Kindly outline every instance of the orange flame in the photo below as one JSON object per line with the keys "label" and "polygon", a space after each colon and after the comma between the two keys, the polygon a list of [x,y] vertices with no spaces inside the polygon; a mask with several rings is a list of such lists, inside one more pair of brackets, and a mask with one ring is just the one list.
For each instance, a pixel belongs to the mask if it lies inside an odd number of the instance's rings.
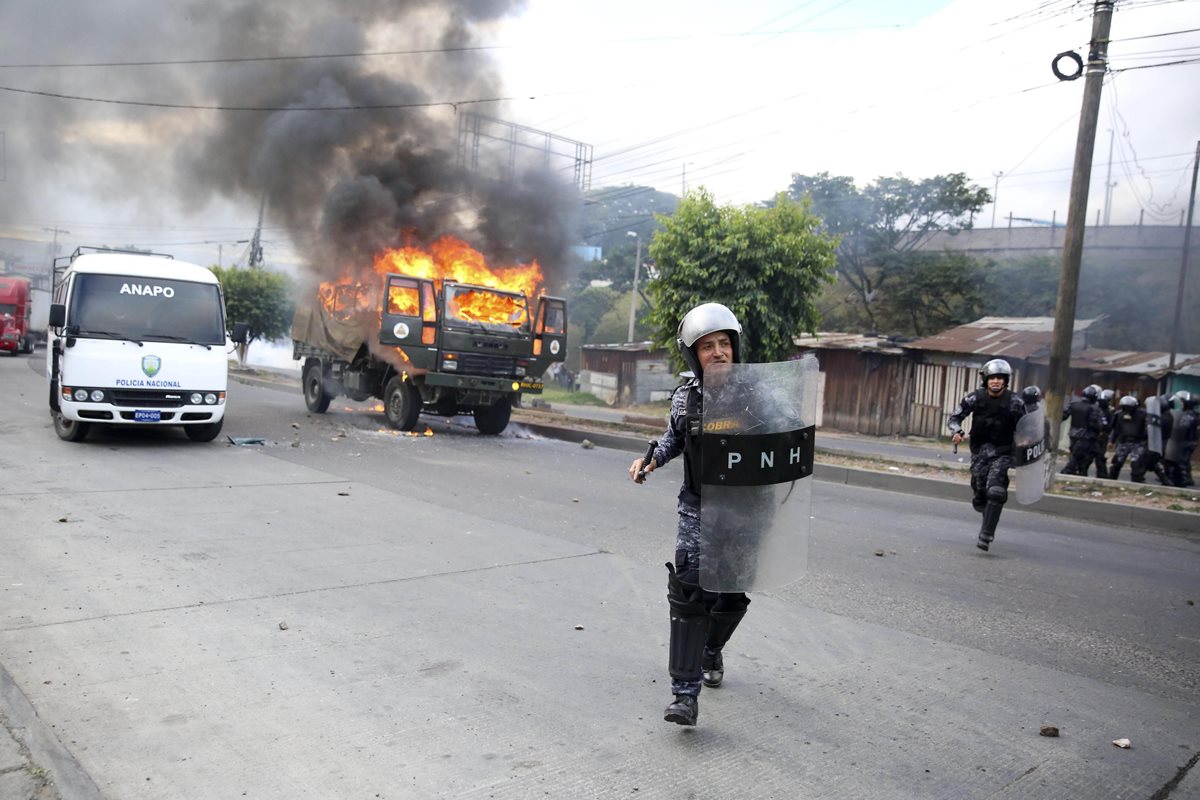
{"label": "orange flame", "polygon": [[[490,267],[481,253],[455,237],[443,235],[424,250],[410,245],[388,250],[376,257],[373,266],[375,274],[380,277],[393,273],[434,280],[438,292],[444,280],[521,293],[530,298],[537,296],[543,276],[537,261],[505,267]],[[317,291],[320,302],[331,315],[347,321],[361,314],[378,313],[378,294],[380,285],[366,276],[357,276],[348,271],[337,280],[322,282]],[[479,292],[464,291],[451,300],[451,312],[463,320],[519,325],[525,321],[528,311],[511,298]],[[389,287],[388,306],[402,314],[417,315],[419,307],[419,294],[414,290],[401,287]]]}

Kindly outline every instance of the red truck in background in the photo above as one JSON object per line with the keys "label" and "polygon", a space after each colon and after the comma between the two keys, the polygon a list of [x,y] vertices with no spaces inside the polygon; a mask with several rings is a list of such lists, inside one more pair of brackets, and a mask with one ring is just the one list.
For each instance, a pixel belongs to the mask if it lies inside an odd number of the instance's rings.
{"label": "red truck in background", "polygon": [[37,341],[44,341],[48,324],[49,294],[46,290],[34,288],[28,278],[10,275],[0,275],[0,351],[14,354],[33,354]]}

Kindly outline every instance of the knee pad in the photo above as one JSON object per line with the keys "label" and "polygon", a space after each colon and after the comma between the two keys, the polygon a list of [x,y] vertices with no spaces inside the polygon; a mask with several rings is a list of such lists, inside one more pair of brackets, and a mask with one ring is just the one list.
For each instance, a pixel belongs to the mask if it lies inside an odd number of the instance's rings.
{"label": "knee pad", "polygon": [[1002,505],[1006,502],[1008,493],[1006,487],[997,485],[988,487],[987,492],[987,498],[988,502]]}

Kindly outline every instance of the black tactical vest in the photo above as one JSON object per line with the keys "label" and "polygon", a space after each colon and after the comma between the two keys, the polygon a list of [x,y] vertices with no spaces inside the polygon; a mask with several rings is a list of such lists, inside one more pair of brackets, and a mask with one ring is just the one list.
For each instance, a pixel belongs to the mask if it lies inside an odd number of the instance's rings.
{"label": "black tactical vest", "polygon": [[1145,440],[1147,435],[1146,428],[1146,413],[1141,409],[1134,409],[1133,411],[1118,413],[1115,423],[1116,440],[1120,443],[1132,443]]}
{"label": "black tactical vest", "polygon": [[975,391],[975,406],[972,411],[972,426],[970,434],[971,452],[977,451],[982,444],[993,444],[999,454],[1011,453],[1017,418],[1011,411],[1013,394],[1010,390],[1004,390],[999,397],[993,398],[984,387]]}

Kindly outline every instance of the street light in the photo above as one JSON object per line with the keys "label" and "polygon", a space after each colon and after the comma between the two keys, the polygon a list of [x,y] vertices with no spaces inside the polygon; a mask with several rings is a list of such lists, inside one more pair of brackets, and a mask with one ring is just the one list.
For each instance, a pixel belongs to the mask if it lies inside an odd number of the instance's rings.
{"label": "street light", "polygon": [[633,284],[631,294],[630,309],[627,341],[632,342],[634,338],[635,321],[637,297],[637,290],[640,267],[640,252],[641,248],[640,233],[633,231],[628,231],[625,235],[634,237],[636,240],[636,250],[633,273]]}

